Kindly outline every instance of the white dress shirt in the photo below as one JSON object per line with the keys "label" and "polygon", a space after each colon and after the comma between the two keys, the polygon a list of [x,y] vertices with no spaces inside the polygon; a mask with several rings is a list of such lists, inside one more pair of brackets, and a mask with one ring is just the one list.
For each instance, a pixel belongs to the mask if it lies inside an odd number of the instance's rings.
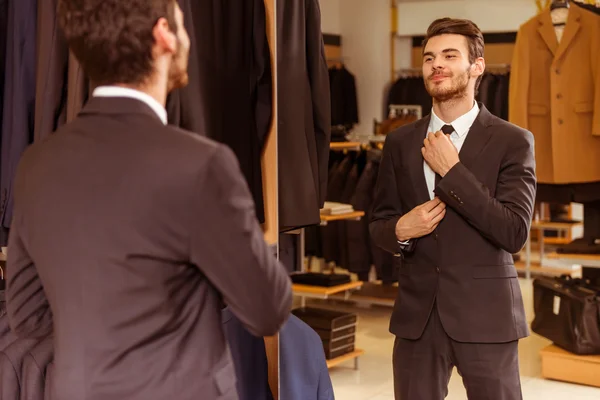
{"label": "white dress shirt", "polygon": [[[456,130],[450,135],[450,139],[459,152],[461,149],[465,141],[471,127],[478,115],[480,110],[476,101],[472,109],[449,124]],[[424,160],[424,170],[427,187],[432,200],[435,196],[434,190],[435,188],[435,173]],[[446,123],[441,120],[432,109],[430,123],[427,131],[433,133],[440,130]]]}
{"label": "white dress shirt", "polygon": [[145,103],[155,112],[163,123],[163,124],[167,125],[167,112],[164,106],[163,106],[155,99],[151,96],[138,90],[117,86],[100,86],[93,90],[92,97],[123,97],[136,99]]}

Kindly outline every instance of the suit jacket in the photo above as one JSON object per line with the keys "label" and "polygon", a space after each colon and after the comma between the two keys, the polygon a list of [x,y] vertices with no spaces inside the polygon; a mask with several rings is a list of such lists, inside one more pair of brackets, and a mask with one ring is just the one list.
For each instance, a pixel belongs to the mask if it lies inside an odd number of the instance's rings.
{"label": "suit jacket", "polygon": [[52,399],[51,392],[51,383],[53,380],[54,364],[52,361],[48,366],[46,370],[45,381],[44,398],[42,399],[46,400],[50,400]]}
{"label": "suit jacket", "polygon": [[[399,273],[399,291],[391,321],[391,332],[403,338],[416,339],[421,336],[435,300],[445,331],[456,341],[490,343],[513,341],[528,335],[528,328],[520,289],[512,255],[520,250],[527,240],[533,209],[536,185],[533,137],[530,133],[494,116],[480,103],[480,113],[472,126],[460,153],[460,162],[449,171],[435,188],[435,194],[448,206],[445,217],[433,233],[418,239],[414,253],[404,255]],[[423,169],[422,145],[427,133],[430,116],[387,135],[376,188],[373,213],[370,229],[375,242],[390,253],[398,254],[399,250],[395,230],[399,218],[421,204],[430,200]]]}
{"label": "suit jacket", "polygon": [[50,336],[37,344],[23,357],[22,372],[22,381],[23,383],[21,391],[20,400],[43,400],[45,394],[46,370],[53,358],[54,353],[53,338]]}
{"label": "suit jacket", "polygon": [[331,112],[329,74],[324,51],[319,4],[318,0],[288,0],[277,3],[277,14],[278,94],[278,140],[279,221],[282,228],[297,227],[318,224],[320,220],[320,209],[324,203],[327,191],[328,162],[331,133]]}
{"label": "suit jacket", "polygon": [[[252,0],[241,2],[233,0],[181,0],[182,5],[191,18],[186,25],[192,29],[190,35],[192,48],[189,69],[189,87],[181,91],[181,118],[184,123],[194,115],[201,115],[203,127],[200,133],[230,147],[236,155],[253,197],[259,221],[264,222],[264,215],[261,156],[272,121],[272,80],[270,51],[267,34],[264,0]],[[199,127],[200,121],[193,121]]]}
{"label": "suit jacket", "polygon": [[176,128],[163,125],[152,109],[141,101],[125,98],[92,98],[75,120],[41,142],[33,145],[24,154],[15,183],[15,217],[10,238],[7,265],[7,306],[12,329],[21,337],[42,337],[54,331],[56,345],[53,396],[63,400],[164,399],[177,392],[179,399],[195,399],[201,393],[206,399],[237,399],[234,369],[221,324],[221,302],[225,302],[253,335],[262,336],[275,334],[290,312],[292,294],[290,280],[265,243],[250,194],[233,153],[227,147]]}
{"label": "suit jacket", "polygon": [[19,160],[23,152],[31,141],[33,134],[35,95],[36,26],[37,0],[9,1],[8,13],[8,35],[6,54],[6,59],[4,107],[2,123],[2,141],[0,157],[0,225],[6,228],[11,226],[13,207],[13,182]]}
{"label": "suit jacket", "polygon": [[600,17],[586,10],[578,7],[570,7],[568,19],[563,36],[559,44],[556,37],[549,10],[544,11],[521,26],[518,32],[511,69],[509,112],[510,121],[532,132],[535,138],[535,146],[538,169],[538,178],[540,183],[562,184],[600,181]]}
{"label": "suit jacket", "polygon": [[280,398],[287,400],[334,400],[334,392],[326,361],[322,342],[319,336],[311,327],[294,315],[291,315],[284,325],[280,333]]}
{"label": "suit jacket", "polygon": [[354,76],[343,65],[339,68],[329,68],[330,89],[331,101],[331,125],[345,125],[350,127],[354,124],[359,122],[357,100],[356,85]]}
{"label": "suit jacket", "polygon": [[37,52],[36,79],[35,114],[34,141],[40,140],[49,135],[66,122],[69,55],[69,51],[65,40],[59,28],[56,14],[57,0],[49,0],[45,1],[38,1],[38,11],[37,34],[38,41]]}
{"label": "suit jacket", "polygon": [[40,341],[37,339],[24,339],[15,341],[6,348],[0,351],[0,400],[20,400],[21,391],[23,384],[22,371],[22,367],[25,356]]}

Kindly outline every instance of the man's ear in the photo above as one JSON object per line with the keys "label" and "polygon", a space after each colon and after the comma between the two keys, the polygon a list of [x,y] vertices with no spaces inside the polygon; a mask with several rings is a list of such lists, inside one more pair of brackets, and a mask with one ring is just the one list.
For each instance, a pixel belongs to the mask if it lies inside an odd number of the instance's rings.
{"label": "man's ear", "polygon": [[155,25],[153,29],[153,34],[156,44],[161,51],[161,52],[172,53],[176,53],[177,47],[177,40],[176,35],[172,32],[166,19],[167,18],[160,18]]}
{"label": "man's ear", "polygon": [[485,70],[485,62],[484,58],[480,57],[475,60],[475,61],[471,68],[471,75],[474,77],[480,77],[478,76],[484,75],[483,74]]}

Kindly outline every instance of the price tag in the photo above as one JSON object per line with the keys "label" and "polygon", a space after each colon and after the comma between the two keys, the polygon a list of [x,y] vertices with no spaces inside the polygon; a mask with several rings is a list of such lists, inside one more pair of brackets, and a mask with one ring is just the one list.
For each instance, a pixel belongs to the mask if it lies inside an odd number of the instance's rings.
{"label": "price tag", "polygon": [[560,309],[561,298],[558,296],[554,296],[553,308],[553,312],[555,315],[559,315]]}

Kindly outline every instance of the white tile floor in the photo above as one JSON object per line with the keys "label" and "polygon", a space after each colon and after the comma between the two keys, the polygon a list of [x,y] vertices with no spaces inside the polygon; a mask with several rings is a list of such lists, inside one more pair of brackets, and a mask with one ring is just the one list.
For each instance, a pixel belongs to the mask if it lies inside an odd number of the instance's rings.
{"label": "white tile floor", "polygon": [[[357,347],[364,349],[366,353],[359,359],[359,371],[354,370],[352,361],[330,369],[336,400],[394,400],[391,361],[393,337],[388,331],[388,327],[391,309],[385,307],[353,306],[346,303],[330,303],[317,301],[320,307],[332,307],[357,312],[359,316],[359,328],[357,334]],[[523,395],[525,400],[600,400],[600,388],[595,388],[541,379],[541,361],[539,355],[539,350],[551,343],[542,337],[533,334],[520,342],[520,366],[522,378]],[[460,376],[455,371],[449,385],[448,400],[462,400],[467,399]],[[533,317],[532,285],[530,281],[521,280],[521,283],[527,314],[530,321]]]}

